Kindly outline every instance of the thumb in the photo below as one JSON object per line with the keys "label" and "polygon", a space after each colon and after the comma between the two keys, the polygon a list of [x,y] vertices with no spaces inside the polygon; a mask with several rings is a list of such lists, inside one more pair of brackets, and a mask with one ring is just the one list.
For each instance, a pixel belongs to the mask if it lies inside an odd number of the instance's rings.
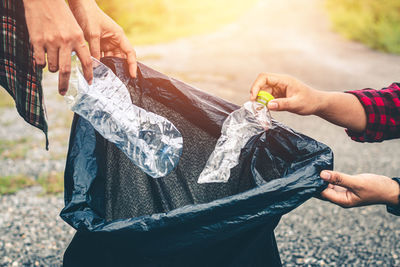
{"label": "thumb", "polygon": [[329,171],[325,170],[320,173],[320,177],[325,181],[329,182],[330,184],[337,185],[347,188],[353,188],[358,186],[357,180],[356,177],[342,173],[334,171]]}
{"label": "thumb", "polygon": [[292,106],[292,100],[289,98],[278,98],[268,102],[268,109],[275,111],[290,111]]}

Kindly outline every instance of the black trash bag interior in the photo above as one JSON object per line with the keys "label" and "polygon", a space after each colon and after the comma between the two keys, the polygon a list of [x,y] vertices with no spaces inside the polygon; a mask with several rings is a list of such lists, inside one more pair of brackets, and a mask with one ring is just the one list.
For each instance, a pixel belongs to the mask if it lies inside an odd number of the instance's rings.
{"label": "black trash bag interior", "polygon": [[167,118],[178,128],[183,137],[183,151],[178,166],[167,176],[155,179],[147,175],[132,163],[117,147],[100,136],[88,122],[76,115],[72,127],[65,174],[65,206],[60,216],[78,231],[64,255],[64,266],[277,266],[281,264],[273,231],[283,214],[287,213],[327,187],[319,177],[320,170],[332,169],[333,155],[330,148],[275,121],[274,128],[252,137],[241,151],[239,164],[231,170],[231,176],[227,183],[198,184],[197,180],[216,144],[223,122],[230,113],[239,107],[153,70],[139,62],[137,79],[130,79],[124,60],[108,57],[102,59],[128,87],[133,104]]}

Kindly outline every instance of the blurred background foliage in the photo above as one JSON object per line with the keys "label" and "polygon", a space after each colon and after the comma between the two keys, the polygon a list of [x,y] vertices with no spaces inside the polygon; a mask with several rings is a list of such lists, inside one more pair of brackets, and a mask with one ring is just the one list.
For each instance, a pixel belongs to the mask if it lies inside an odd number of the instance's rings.
{"label": "blurred background foliage", "polygon": [[223,25],[232,22],[247,11],[257,0],[166,0],[97,0],[97,2],[104,12],[114,19],[118,24],[122,26],[129,37],[133,45],[150,44],[169,41],[181,37],[205,33],[214,30]]}
{"label": "blurred background foliage", "polygon": [[[96,0],[100,7],[111,17],[122,26],[134,45],[152,44],[170,41],[182,37],[198,34],[206,33],[233,21],[255,4],[258,0],[250,0],[246,1],[240,0],[158,0]],[[400,54],[400,0],[325,0],[329,15],[333,23],[334,29],[349,39],[362,42],[370,47],[381,51]]]}
{"label": "blurred background foliage", "polygon": [[370,47],[381,51],[400,54],[400,0],[326,0],[326,4],[328,12],[333,23],[334,29],[346,37],[356,41],[360,41]]}

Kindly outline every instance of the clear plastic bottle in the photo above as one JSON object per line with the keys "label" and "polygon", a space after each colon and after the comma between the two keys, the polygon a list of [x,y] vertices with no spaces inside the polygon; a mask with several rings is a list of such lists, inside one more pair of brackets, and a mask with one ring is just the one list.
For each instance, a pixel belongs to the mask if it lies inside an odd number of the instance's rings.
{"label": "clear plastic bottle", "polygon": [[175,168],[179,161],[180,156],[182,152],[183,140],[182,135],[174,125],[165,118],[145,110],[132,104],[129,92],[123,82],[106,66],[93,58],[93,81],[91,85],[87,83],[83,75],[81,65],[76,55],[73,55],[71,72],[70,87],[65,98],[71,109],[85,119],[89,121],[92,125],[104,138],[113,143],[120,149],[139,167],[147,174],[155,178],[166,176],[171,171]]}
{"label": "clear plastic bottle", "polygon": [[266,92],[260,92],[257,99],[257,102],[248,101],[239,109],[231,113],[224,122],[221,131],[221,135],[217,142],[215,149],[210,156],[205,167],[199,177],[198,182],[199,183],[228,182],[230,175],[230,170],[238,164],[241,150],[249,140],[253,136],[263,132],[272,127],[272,121],[270,113],[266,105],[274,97]]}

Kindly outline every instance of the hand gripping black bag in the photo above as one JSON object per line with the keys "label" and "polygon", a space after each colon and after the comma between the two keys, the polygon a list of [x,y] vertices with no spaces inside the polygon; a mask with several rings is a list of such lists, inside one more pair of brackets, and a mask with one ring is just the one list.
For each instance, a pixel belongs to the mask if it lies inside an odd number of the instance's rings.
{"label": "hand gripping black bag", "polygon": [[239,164],[231,170],[231,176],[227,183],[198,184],[197,180],[216,144],[223,122],[230,113],[239,107],[219,98],[193,88],[188,85],[157,72],[139,63],[137,79],[129,79],[125,60],[104,57],[103,62],[111,68],[121,80],[127,84],[133,104],[165,117],[177,127],[183,136],[183,151],[177,168],[165,177],[155,179],[145,174],[137,167],[113,144],[101,137],[87,121],[76,115],[72,127],[65,174],[65,206],[60,216],[78,231],[64,254],[64,266],[242,266],[281,266],[280,258],[273,231],[281,217],[324,189],[327,185],[318,177],[322,169],[332,169],[333,153],[327,146],[274,121],[275,127],[250,139],[241,151]]}

